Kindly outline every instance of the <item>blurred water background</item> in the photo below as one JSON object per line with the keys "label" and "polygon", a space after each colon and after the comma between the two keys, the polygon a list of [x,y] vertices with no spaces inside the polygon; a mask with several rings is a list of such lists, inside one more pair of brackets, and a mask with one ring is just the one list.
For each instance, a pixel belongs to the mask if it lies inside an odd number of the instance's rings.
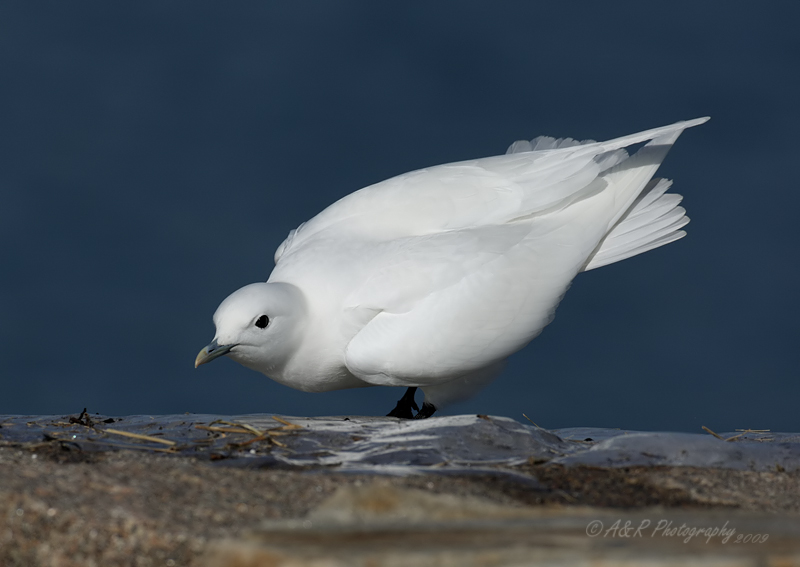
{"label": "blurred water background", "polygon": [[602,139],[709,114],[712,121],[683,135],[658,174],[673,179],[692,220],[686,240],[577,278],[551,324],[481,396],[441,412],[495,414],[521,419],[523,411],[544,428],[588,426],[687,431],[751,428],[798,431],[798,262],[800,193],[796,170],[800,125],[800,5],[792,2],[620,3],[440,2],[428,4],[144,2],[126,3],[3,2],[0,6],[0,353],[3,389],[0,414],[74,414],[84,407],[108,415],[198,412],[225,414],[272,412],[288,415],[385,414],[401,392],[376,388],[320,394],[296,392],[226,360],[194,370],[194,356],[213,336],[212,314],[224,296],[246,283],[268,278],[273,253],[288,231],[347,193],[399,173],[429,165],[502,153],[512,141],[543,134]]}

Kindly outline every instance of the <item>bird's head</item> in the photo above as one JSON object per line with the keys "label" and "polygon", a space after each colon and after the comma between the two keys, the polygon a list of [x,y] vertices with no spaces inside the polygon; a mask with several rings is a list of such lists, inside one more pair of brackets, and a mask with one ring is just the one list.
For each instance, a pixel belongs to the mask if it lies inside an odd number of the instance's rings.
{"label": "bird's head", "polygon": [[305,312],[305,306],[302,293],[292,284],[275,282],[250,284],[234,292],[221,303],[213,317],[216,328],[214,340],[200,351],[195,362],[195,368],[224,355],[247,367],[269,375],[280,371],[298,347],[301,328]]}

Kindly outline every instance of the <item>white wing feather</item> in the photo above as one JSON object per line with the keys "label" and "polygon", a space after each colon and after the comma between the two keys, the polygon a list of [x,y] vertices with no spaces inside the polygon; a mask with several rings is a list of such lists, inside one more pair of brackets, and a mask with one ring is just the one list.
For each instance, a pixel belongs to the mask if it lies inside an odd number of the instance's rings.
{"label": "white wing feather", "polygon": [[630,161],[622,148],[650,140],[668,148],[684,129],[705,122],[707,117],[675,124],[608,141],[563,146],[565,140],[555,140],[553,149],[521,152],[437,166],[407,173],[359,190],[341,199],[292,232],[276,253],[276,261],[317,237],[326,238],[348,234],[375,241],[431,234],[447,230],[505,223],[519,217],[549,212],[568,205],[597,188],[590,183],[602,173],[606,174]]}
{"label": "white wing feather", "polygon": [[[369,309],[374,316],[351,340],[346,351],[346,365],[354,375],[371,383],[385,385],[428,385],[442,382],[501,360],[534,338],[552,318],[554,310],[575,274],[579,271],[588,252],[576,244],[574,229],[550,222],[538,221],[504,226],[483,227],[448,233],[421,241],[390,259],[398,262],[378,273],[348,298],[349,309],[356,313],[362,308]],[[452,238],[456,246],[441,248],[441,239]]]}
{"label": "white wing feather", "polygon": [[[333,335],[308,339],[309,357],[344,356],[343,364],[357,377],[374,385],[438,385],[497,363],[532,340],[552,318],[556,306],[577,272],[623,259],[680,237],[686,219],[675,195],[664,195],[669,183],[648,183],[679,133],[706,120],[700,118],[604,142],[580,142],[542,138],[513,144],[506,155],[428,168],[389,179],[346,196],[291,233],[276,254],[277,265],[269,280],[296,283],[307,294],[311,316],[321,319],[337,318],[343,322]],[[344,250],[358,260],[343,271],[330,263],[345,261]],[[649,141],[636,155],[628,157],[624,147]]]}

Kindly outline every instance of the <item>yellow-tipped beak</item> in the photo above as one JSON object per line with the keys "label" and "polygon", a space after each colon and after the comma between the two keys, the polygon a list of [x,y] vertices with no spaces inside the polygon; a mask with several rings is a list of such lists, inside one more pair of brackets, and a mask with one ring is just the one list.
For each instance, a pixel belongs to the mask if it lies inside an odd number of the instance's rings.
{"label": "yellow-tipped beak", "polygon": [[215,338],[211,343],[202,349],[198,354],[195,361],[195,369],[201,365],[212,361],[213,360],[230,352],[235,345],[219,345]]}

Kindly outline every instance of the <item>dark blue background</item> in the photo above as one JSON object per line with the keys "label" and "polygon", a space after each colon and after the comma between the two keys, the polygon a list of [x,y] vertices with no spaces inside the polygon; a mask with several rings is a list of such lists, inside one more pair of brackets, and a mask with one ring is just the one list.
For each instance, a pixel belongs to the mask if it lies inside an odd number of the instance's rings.
{"label": "dark blue background", "polygon": [[26,2],[0,3],[0,311],[1,413],[68,413],[83,409],[110,414],[181,412],[319,414],[384,414],[401,391],[379,388],[319,394],[298,393],[226,360],[193,370],[194,355],[213,337],[212,315],[221,299],[241,285],[268,278],[274,250],[289,230],[354,189],[418,167],[505,152],[509,142],[542,134],[604,139],[709,114],[713,121],[684,133],[659,172],[673,179],[692,220],[686,240],[577,278],[550,327],[524,351],[512,357],[507,372],[479,397],[447,410],[520,416],[524,412],[543,427],[586,426],[682,430],[752,428],[798,431],[798,287],[800,108],[800,10],[796,2],[622,2],[618,3],[464,2],[416,3],[388,9],[384,3]]}

